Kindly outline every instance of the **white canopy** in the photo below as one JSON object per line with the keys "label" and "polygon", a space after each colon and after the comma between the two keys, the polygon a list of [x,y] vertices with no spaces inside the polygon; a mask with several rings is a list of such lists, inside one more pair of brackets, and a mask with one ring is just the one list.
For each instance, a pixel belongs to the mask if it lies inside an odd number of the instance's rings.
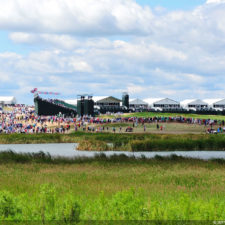
{"label": "white canopy", "polygon": [[110,96],[95,96],[92,98],[94,102],[96,102],[104,99]]}
{"label": "white canopy", "polygon": [[204,99],[203,101],[207,103],[210,108],[213,108],[214,103],[216,103],[222,100],[223,99]]}
{"label": "white canopy", "polygon": [[148,103],[142,100],[137,98],[138,99],[131,99],[129,102],[130,105],[148,105]]}
{"label": "white canopy", "polygon": [[159,100],[161,101],[154,102],[154,104],[167,105],[180,105],[180,103],[174,100],[168,98],[164,98],[164,99]]}
{"label": "white canopy", "polygon": [[154,107],[153,106],[154,103],[164,99],[165,98],[148,98],[143,100],[146,102],[147,102],[150,107]]}
{"label": "white canopy", "polygon": [[[94,102],[98,102],[99,101],[107,98],[111,96],[93,96],[92,98]],[[67,103],[73,105],[77,105],[77,100],[79,99],[71,99],[69,100],[63,100]]]}
{"label": "white canopy", "polygon": [[197,107],[204,106],[208,106],[208,104],[202,100],[198,99],[188,99],[186,100],[180,102],[182,103],[180,103],[183,108],[189,108],[194,106]]}
{"label": "white canopy", "polygon": [[8,104],[16,104],[16,98],[13,96],[0,96],[0,102],[2,102],[7,105]]}
{"label": "white canopy", "polygon": [[174,100],[167,98],[147,98],[149,99],[144,99],[144,101],[146,101],[149,105],[150,107],[154,107],[155,104],[160,105],[180,105],[180,103]]}
{"label": "white canopy", "polygon": [[225,105],[225,99],[221,99],[217,101],[212,104],[219,105]]}

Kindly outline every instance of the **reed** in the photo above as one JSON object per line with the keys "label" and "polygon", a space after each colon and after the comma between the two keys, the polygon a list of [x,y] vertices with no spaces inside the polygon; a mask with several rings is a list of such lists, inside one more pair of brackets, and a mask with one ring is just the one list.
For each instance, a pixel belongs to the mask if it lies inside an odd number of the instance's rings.
{"label": "reed", "polygon": [[183,151],[206,150],[211,151],[215,150],[218,151],[224,151],[225,149],[225,140],[224,136],[210,136],[212,137],[208,137],[196,139],[196,137],[193,139],[189,137],[190,138],[180,137],[181,138],[176,137],[165,139],[167,138],[161,139],[149,139],[142,141],[137,140],[131,141],[130,145],[131,147],[131,151],[172,151],[176,150]]}
{"label": "reed", "polygon": [[[178,150],[182,151],[205,150],[211,151],[218,150],[222,151],[225,150],[225,135],[221,134],[216,135],[200,134],[155,134],[131,134],[115,133],[117,134],[109,133],[97,133],[75,132],[77,133],[65,134],[14,134],[8,135],[4,134],[0,135],[0,143],[5,144],[24,144],[47,143],[79,143],[79,150],[97,150],[101,151],[105,150],[138,151],[171,151]],[[112,146],[110,148],[109,142]]]}
{"label": "reed", "polygon": [[[159,156],[157,155],[153,158],[147,158],[144,156],[138,157],[132,156],[128,156],[124,154],[115,154],[107,157],[104,153],[97,154],[93,157],[84,157],[86,156],[78,157],[63,157],[59,156],[55,157],[51,156],[49,153],[45,153],[41,151],[37,153],[17,153],[10,150],[8,151],[0,151],[0,164],[16,163],[23,164],[29,163],[60,164],[73,164],[98,162],[109,163],[150,163],[159,161],[159,162],[163,161],[174,162],[188,162],[186,161],[195,162],[206,162],[203,160],[190,158],[186,157],[178,156],[174,154],[170,156],[166,157]],[[213,159],[207,161],[221,164],[225,164],[225,159]]]}
{"label": "reed", "polygon": [[[141,220],[144,224],[149,220],[164,220],[161,224],[170,224],[170,220],[180,221],[185,220],[202,220],[206,224],[215,220],[224,220],[225,216],[224,212],[225,202],[224,178],[225,160],[208,160],[190,159],[176,156],[164,157],[158,156],[152,159],[129,157],[123,155],[107,157],[103,154],[99,154],[92,158],[83,157],[71,159],[51,156],[47,154],[19,154],[11,152],[0,153],[0,178],[1,182],[0,189],[0,224],[8,224],[27,224],[84,224],[93,223],[100,224],[104,221],[111,224],[138,224]],[[185,224],[190,224],[186,221]]]}

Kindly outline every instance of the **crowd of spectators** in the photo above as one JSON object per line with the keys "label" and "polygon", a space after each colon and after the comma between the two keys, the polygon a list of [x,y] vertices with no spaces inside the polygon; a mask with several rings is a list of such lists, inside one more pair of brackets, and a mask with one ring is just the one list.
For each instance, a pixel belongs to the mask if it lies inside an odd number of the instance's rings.
{"label": "crowd of spectators", "polygon": [[[0,111],[0,133],[4,133],[8,134],[15,133],[66,133],[70,132],[72,125],[74,128],[74,132],[79,130],[97,132],[109,131],[110,128],[106,125],[109,124],[124,123],[133,128],[140,124],[143,126],[144,131],[146,131],[146,124],[156,123],[156,129],[163,130],[163,123],[177,123],[196,124],[206,126],[206,131],[209,133],[220,132],[220,133],[224,132],[225,120],[200,119],[194,118],[187,118],[180,116],[169,117],[159,116],[149,117],[145,118],[129,117],[123,117],[111,118],[91,117],[85,116],[80,118],[76,117],[70,117],[65,119],[63,115],[59,116],[39,116],[35,114],[34,107],[29,107],[22,105],[18,105],[11,107],[6,111]],[[216,130],[213,129],[214,125],[218,125],[217,126]],[[115,128],[113,126],[111,131],[115,132]],[[122,129],[120,126],[119,128],[120,132]]]}
{"label": "crowd of spectators", "polygon": [[0,133],[4,133],[8,134],[15,133],[64,133],[69,131],[70,129],[70,122],[74,122],[74,118],[65,118],[62,116],[37,116],[33,107],[19,106],[16,106],[12,107],[8,107],[7,111],[1,111],[0,114]]}

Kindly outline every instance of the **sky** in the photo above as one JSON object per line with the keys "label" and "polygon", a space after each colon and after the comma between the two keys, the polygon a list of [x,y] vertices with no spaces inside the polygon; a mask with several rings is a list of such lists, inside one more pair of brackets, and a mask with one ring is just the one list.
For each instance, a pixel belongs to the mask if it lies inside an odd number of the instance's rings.
{"label": "sky", "polygon": [[36,87],[41,91],[61,92],[60,99],[74,99],[80,94],[86,93],[101,96],[111,95],[117,97],[121,97],[123,91],[129,92],[131,98],[150,98],[167,97],[178,101],[191,98],[225,98],[225,0],[191,0],[185,1],[173,0],[74,0],[0,0],[1,7],[0,20],[0,96],[16,96],[18,103],[33,104],[33,96],[29,91]]}

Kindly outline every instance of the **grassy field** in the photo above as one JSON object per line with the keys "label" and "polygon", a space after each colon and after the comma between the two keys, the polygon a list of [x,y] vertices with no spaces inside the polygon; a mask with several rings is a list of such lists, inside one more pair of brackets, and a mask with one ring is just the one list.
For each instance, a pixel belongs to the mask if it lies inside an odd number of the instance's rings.
{"label": "grassy field", "polygon": [[[196,114],[174,113],[170,113],[152,112],[138,112],[136,113],[126,113],[119,116],[122,117],[146,117],[144,118],[151,117],[159,116],[166,117],[170,117],[181,116],[187,118],[191,118],[206,119],[223,120],[225,120],[225,116],[221,115],[204,115]],[[106,118],[112,118],[116,116],[107,115],[103,115],[99,117]]]}
{"label": "grassy field", "polygon": [[157,157],[153,159],[136,159],[123,156],[114,156],[110,158],[103,156],[96,157],[95,159],[76,159],[72,160],[60,159],[52,159],[48,156],[37,154],[32,156],[16,155],[12,153],[0,153],[0,219],[23,220],[38,220],[44,222],[47,220],[61,220],[68,224],[71,220],[112,220],[127,220],[131,219],[136,220],[225,220],[225,191],[224,187],[225,177],[225,164],[224,160],[204,161],[177,157],[165,158]]}
{"label": "grassy field", "polygon": [[[156,124],[156,123],[145,123],[146,131],[144,131],[144,126],[141,124],[140,123],[136,126],[134,128],[133,132],[136,133],[149,133],[168,134],[188,134],[192,133],[197,134],[202,133],[206,133],[206,130],[211,127],[209,126],[207,126],[195,124],[177,123],[172,123],[174,122],[168,123],[157,123],[164,128],[162,129],[164,130],[157,129]],[[116,129],[116,133],[120,133],[119,127],[120,128],[121,127],[122,128],[121,133],[124,133],[127,127],[129,126],[133,127],[133,123],[110,123],[112,124],[107,124],[103,126],[111,128],[107,131],[105,128],[104,132],[108,132],[112,132],[112,127],[115,127]],[[214,129],[217,129],[219,126],[220,125],[216,125],[215,127],[214,125]],[[102,126],[102,125],[97,125],[97,127]]]}

